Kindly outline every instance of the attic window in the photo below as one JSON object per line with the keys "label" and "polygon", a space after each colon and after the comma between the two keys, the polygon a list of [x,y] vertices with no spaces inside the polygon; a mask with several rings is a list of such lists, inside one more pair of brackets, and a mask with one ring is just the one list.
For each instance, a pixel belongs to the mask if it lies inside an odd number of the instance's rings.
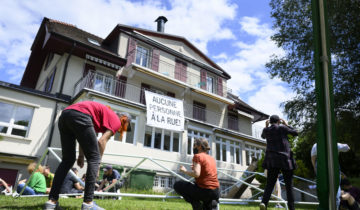
{"label": "attic window", "polygon": [[88,37],[88,41],[93,44],[99,46],[100,46],[100,43],[97,41],[93,39],[89,38]]}

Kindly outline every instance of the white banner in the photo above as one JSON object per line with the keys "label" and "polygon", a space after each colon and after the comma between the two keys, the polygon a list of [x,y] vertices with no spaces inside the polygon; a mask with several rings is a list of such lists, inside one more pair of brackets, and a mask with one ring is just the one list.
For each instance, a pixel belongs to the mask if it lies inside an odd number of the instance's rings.
{"label": "white banner", "polygon": [[145,95],[147,110],[147,125],[154,127],[177,131],[184,131],[184,116],[183,101],[178,99],[154,93],[149,91],[145,91]]}

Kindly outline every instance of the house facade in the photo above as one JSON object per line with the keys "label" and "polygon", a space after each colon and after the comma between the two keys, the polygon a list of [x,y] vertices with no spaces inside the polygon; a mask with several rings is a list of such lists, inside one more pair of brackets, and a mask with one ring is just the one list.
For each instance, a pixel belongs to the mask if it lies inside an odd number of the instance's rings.
{"label": "house facade", "polygon": [[[183,37],[163,33],[166,17],[158,17],[158,32],[119,24],[109,34],[106,38],[101,38],[80,29],[73,25],[50,19],[44,17],[31,49],[31,55],[22,79],[20,86],[6,84],[0,85],[0,110],[13,110],[11,117],[1,116],[0,121],[2,141],[0,141],[0,154],[8,159],[1,160],[3,170],[18,170],[18,175],[24,172],[25,164],[40,157],[48,146],[60,148],[60,141],[57,120],[63,109],[70,104],[87,100],[96,101],[109,106],[116,111],[125,111],[132,115],[132,131],[126,133],[121,140],[118,134],[114,135],[107,145],[105,153],[110,154],[103,157],[102,162],[120,165],[126,168],[134,167],[140,161],[140,157],[149,157],[159,160],[167,160],[161,163],[170,170],[178,171],[179,166],[178,161],[191,163],[193,142],[195,137],[204,137],[210,142],[210,153],[217,161],[217,167],[232,170],[231,176],[241,177],[242,173],[233,171],[246,169],[254,156],[259,157],[266,146],[266,142],[253,134],[253,123],[269,118],[266,114],[253,108],[231,93],[226,82],[231,78],[229,74]],[[145,96],[145,90],[164,96],[181,100],[184,107],[184,131],[167,130],[147,125],[147,110]],[[146,160],[139,168],[154,170],[156,174],[154,188],[164,189],[172,187],[175,177],[162,168]],[[218,175],[223,189],[234,181],[223,175]],[[48,161],[54,165],[56,161],[50,155]],[[15,155],[21,163],[9,160]],[[140,156],[139,158],[115,156],[118,155]],[[22,112],[21,119],[16,118],[18,112]],[[22,125],[19,120],[27,121]]]}

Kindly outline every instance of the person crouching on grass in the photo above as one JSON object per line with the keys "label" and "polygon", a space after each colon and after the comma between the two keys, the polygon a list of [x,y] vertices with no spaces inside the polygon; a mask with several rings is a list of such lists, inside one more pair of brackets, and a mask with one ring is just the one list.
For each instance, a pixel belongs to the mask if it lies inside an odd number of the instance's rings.
{"label": "person crouching on grass", "polygon": [[195,184],[190,182],[184,181],[177,181],[174,185],[174,190],[185,199],[185,201],[189,202],[194,210],[202,209],[206,210],[211,209],[216,209],[217,207],[219,196],[219,184],[217,176],[216,162],[213,157],[207,154],[210,148],[206,139],[202,138],[195,138],[193,147],[193,151],[194,155],[193,160],[192,171],[188,171],[184,166],[180,166],[180,171],[190,176],[195,178]]}
{"label": "person crouching on grass", "polygon": [[[76,158],[76,138],[79,144],[79,155],[77,161],[78,165],[81,169],[84,165],[84,154],[88,164],[87,168],[83,203],[81,207],[82,210],[90,209],[95,210],[100,210],[104,209],[98,206],[93,200],[96,179],[100,163],[108,140],[118,131],[121,138],[125,131],[131,131],[130,123],[131,121],[131,116],[127,113],[123,113],[117,114],[108,107],[99,103],[91,101],[84,101],[69,106],[63,111],[59,119],[58,124],[60,135],[62,150],[62,161],[56,171],[51,190],[49,195],[49,199],[45,204],[44,209],[57,209],[60,190],[65,177],[75,162]],[[98,141],[97,138],[96,133],[104,133]]]}

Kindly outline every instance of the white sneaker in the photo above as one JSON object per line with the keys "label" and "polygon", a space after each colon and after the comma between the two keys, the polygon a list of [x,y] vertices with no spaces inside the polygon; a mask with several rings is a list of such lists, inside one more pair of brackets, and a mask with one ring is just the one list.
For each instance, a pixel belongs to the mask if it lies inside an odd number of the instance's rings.
{"label": "white sneaker", "polygon": [[11,196],[15,197],[19,197],[21,195],[19,193],[15,192],[11,194],[13,195]]}
{"label": "white sneaker", "polygon": [[[118,200],[122,200],[122,197],[120,196],[119,195]],[[118,188],[117,193],[120,193],[120,189],[119,190]]]}

